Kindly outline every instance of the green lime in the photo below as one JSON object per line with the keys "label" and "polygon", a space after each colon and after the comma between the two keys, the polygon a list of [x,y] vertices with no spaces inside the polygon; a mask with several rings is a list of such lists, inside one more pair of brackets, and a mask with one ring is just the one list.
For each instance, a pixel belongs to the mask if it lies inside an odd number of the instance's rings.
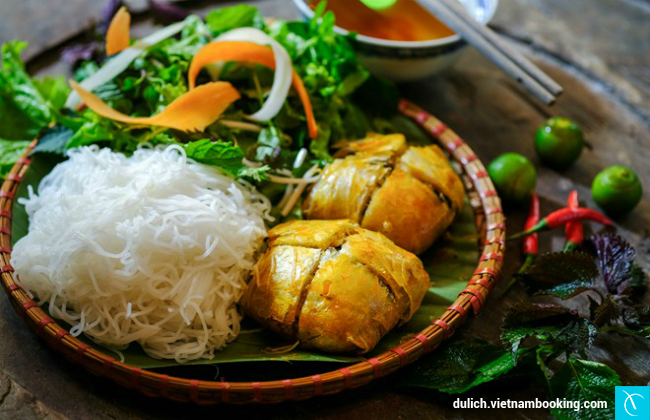
{"label": "green lime", "polygon": [[578,125],[573,121],[567,118],[561,117],[553,117],[537,130],[535,142],[535,148],[541,160],[545,165],[555,169],[561,170],[569,168],[579,158],[584,146],[584,140],[582,131]]}
{"label": "green lime", "polygon": [[600,172],[594,179],[592,185],[592,196],[594,200],[606,213],[612,217],[620,217],[632,211],[642,198],[643,192],[642,185],[638,177],[634,171],[626,166],[615,165],[607,168]]}
{"label": "green lime", "polygon": [[520,154],[514,153],[505,153],[493,160],[488,167],[488,172],[498,191],[503,200],[513,202],[521,202],[530,196],[534,191],[536,184],[536,171],[530,160]]}

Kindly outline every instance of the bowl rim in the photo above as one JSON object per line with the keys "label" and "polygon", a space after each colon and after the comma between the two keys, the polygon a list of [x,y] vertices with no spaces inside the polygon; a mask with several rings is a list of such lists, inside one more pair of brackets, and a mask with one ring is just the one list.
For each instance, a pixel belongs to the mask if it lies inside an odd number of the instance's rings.
{"label": "bowl rim", "polygon": [[[355,40],[365,44],[380,47],[389,47],[399,49],[423,49],[439,47],[450,45],[461,41],[461,37],[456,34],[446,37],[422,41],[397,41],[378,38],[360,34],[356,34]],[[486,26],[493,18],[496,12],[500,0],[492,0],[488,3],[488,7],[484,18],[479,23]],[[292,0],[294,4],[302,14],[310,19],[314,17],[314,11],[308,5],[306,0]],[[334,29],[337,34],[348,36],[351,32],[336,25]]]}

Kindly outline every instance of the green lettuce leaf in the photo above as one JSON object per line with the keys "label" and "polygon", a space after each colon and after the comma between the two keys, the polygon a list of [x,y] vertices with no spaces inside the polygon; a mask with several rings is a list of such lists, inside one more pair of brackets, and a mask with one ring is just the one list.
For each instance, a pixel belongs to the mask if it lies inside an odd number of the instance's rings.
{"label": "green lettuce leaf", "polygon": [[19,54],[28,46],[26,42],[15,40],[4,43],[1,48],[2,60],[0,70],[0,114],[4,122],[12,122],[0,125],[0,138],[15,140],[31,139],[37,136],[41,129],[48,125],[52,120],[52,112],[47,101],[28,75]]}

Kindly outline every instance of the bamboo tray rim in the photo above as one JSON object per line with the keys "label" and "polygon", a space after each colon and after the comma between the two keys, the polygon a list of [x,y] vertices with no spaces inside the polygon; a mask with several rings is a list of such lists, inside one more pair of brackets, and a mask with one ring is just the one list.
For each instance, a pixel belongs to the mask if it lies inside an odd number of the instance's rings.
{"label": "bamboo tray rim", "polygon": [[135,389],[148,396],[161,397],[176,401],[191,401],[198,404],[229,403],[275,403],[291,400],[302,400],[316,396],[333,394],[367,384],[419,359],[422,355],[431,351],[455,332],[471,312],[477,315],[491,290],[500,278],[505,247],[505,220],[498,195],[482,163],[468,145],[442,122],[407,100],[401,100],[398,111],[416,123],[444,148],[453,160],[460,165],[467,195],[473,208],[479,233],[481,250],[478,266],[465,288],[443,314],[426,328],[407,340],[378,356],[328,372],[300,378],[259,382],[232,382],[185,379],[145,370],[122,363],[75,338],[42,310],[15,281],[10,259],[11,253],[11,221],[14,199],[21,181],[30,164],[29,154],[38,142],[33,141],[25,153],[12,169],[0,189],[0,276],[4,289],[17,312],[38,335],[52,348],[74,363],[79,364],[94,374],[112,379],[119,385]]}

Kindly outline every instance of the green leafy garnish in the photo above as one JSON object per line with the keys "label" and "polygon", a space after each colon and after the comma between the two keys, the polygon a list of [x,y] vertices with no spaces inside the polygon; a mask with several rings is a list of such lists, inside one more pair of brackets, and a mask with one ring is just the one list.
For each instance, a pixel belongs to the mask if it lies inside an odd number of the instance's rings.
{"label": "green leafy garnish", "polygon": [[217,9],[212,11],[207,14],[205,19],[208,26],[215,36],[216,35],[236,28],[245,27],[255,27],[260,29],[264,27],[264,18],[256,7],[248,5],[243,4],[235,6]]}
{"label": "green leafy garnish", "polygon": [[614,388],[621,385],[620,378],[614,370],[601,363],[570,357],[564,365],[553,377],[550,381],[551,394],[555,398],[563,398],[570,401],[603,401],[607,403],[607,408],[592,408],[583,407],[578,410],[571,408],[552,408],[551,412],[557,419],[578,420],[587,419],[614,418]]}
{"label": "green leafy garnish", "polygon": [[452,394],[465,392],[475,386],[495,380],[511,371],[515,366],[515,362],[509,354],[498,347],[482,340],[474,340],[467,339],[453,341],[432,355],[419,362],[417,366],[406,371],[398,376],[397,385],[407,387],[422,387]]}
{"label": "green leafy garnish", "polygon": [[520,275],[525,282],[536,289],[541,289],[546,293],[565,299],[569,298],[591,287],[598,276],[598,268],[592,256],[582,252],[556,252],[541,255],[524,273]]}
{"label": "green leafy garnish", "polygon": [[65,156],[67,148],[67,145],[74,134],[74,131],[62,125],[57,125],[45,130],[42,135],[32,153],[32,154],[39,153],[50,153],[58,155]]}
{"label": "green leafy garnish", "polygon": [[26,42],[14,40],[3,44],[1,49],[2,59],[0,70],[0,114],[6,123],[0,126],[0,138],[12,140],[19,140],[32,139],[38,135],[41,129],[48,125],[53,120],[50,105],[27,73],[23,63],[20,58],[20,54],[27,46]]}
{"label": "green leafy garnish", "polygon": [[[545,384],[549,391],[549,398],[573,401],[582,405],[578,411],[575,406],[557,407],[550,410],[556,419],[610,418],[614,414],[613,388],[621,383],[617,373],[599,362],[588,360],[587,349],[592,346],[598,334],[609,332],[650,339],[650,307],[642,303],[634,303],[646,284],[646,274],[633,262],[634,250],[621,238],[610,233],[591,238],[597,249],[596,255],[581,252],[545,254],[523,276],[528,285],[559,302],[571,299],[583,292],[589,292],[586,297],[588,311],[579,311],[554,303],[538,303],[526,300],[513,305],[505,314],[501,337],[505,350],[477,339],[458,339],[447,344],[439,351],[399,377],[398,384],[402,386],[421,387],[450,393],[463,392],[483,383],[519,375]],[[608,408],[585,408],[584,401],[606,401]]]}
{"label": "green leafy garnish", "polygon": [[[319,136],[313,140],[309,138],[303,104],[292,90],[279,114],[270,121],[252,122],[244,117],[258,110],[273,82],[273,70],[248,63],[226,63],[218,70],[209,67],[199,75],[199,84],[218,78],[231,83],[243,95],[223,115],[224,124],[218,121],[200,133],[183,133],[160,127],[141,127],[127,125],[104,118],[87,109],[77,113],[62,109],[70,90],[63,78],[35,80],[29,78],[19,56],[25,44],[18,41],[8,42],[3,48],[3,65],[0,74],[0,114],[15,122],[0,129],[0,138],[26,140],[37,137],[42,129],[55,122],[71,130],[66,147],[71,148],[95,144],[129,155],[143,143],[188,145],[192,142],[208,139],[213,143],[236,144],[240,152],[253,162],[253,169],[239,165],[235,170],[229,160],[212,157],[221,152],[205,144],[189,146],[197,161],[219,167],[234,175],[261,182],[269,168],[275,171],[291,171],[294,176],[302,176],[307,169],[315,164],[323,165],[332,159],[330,152],[332,145],[343,139],[361,138],[369,132],[397,131],[392,119],[397,110],[398,92],[391,83],[373,77],[360,63],[349,39],[334,32],[335,18],[331,12],[326,12],[324,3],[317,8],[315,18],[308,22],[276,20],[268,26],[258,8],[250,5],[239,5],[216,9],[207,14],[205,21],[197,16],[186,17],[180,36],[169,38],[149,47],[122,72],[113,79],[92,91],[116,111],[134,116],[149,116],[160,112],[171,102],[187,91],[187,73],[191,60],[200,49],[221,34],[236,28],[253,27],[263,30],[285,47],[292,59],[293,68],[304,82],[319,128]],[[102,54],[90,54],[93,59],[78,63],[74,77],[78,82],[91,76],[107,63],[98,59]],[[302,147],[310,151],[303,166],[294,169],[293,162]]]}
{"label": "green leafy garnish", "polygon": [[510,349],[515,363],[521,343],[528,338],[533,337],[541,341],[548,341],[560,345],[568,351],[575,351],[580,352],[592,345],[598,330],[586,319],[580,318],[576,312],[559,305],[547,304],[539,304],[528,302],[521,302],[510,308],[504,319],[501,338],[506,347]]}
{"label": "green leafy garnish", "polygon": [[10,140],[0,139],[0,179],[5,178],[18,159],[21,157],[29,145],[30,141],[20,140]]}
{"label": "green leafy garnish", "polygon": [[243,162],[244,154],[239,147],[229,143],[218,142],[214,142],[208,139],[197,140],[184,145],[185,152],[189,158],[201,163],[222,168],[236,177],[247,177],[259,181],[265,179],[265,175],[269,168],[266,165],[258,168],[252,168],[245,166]]}

